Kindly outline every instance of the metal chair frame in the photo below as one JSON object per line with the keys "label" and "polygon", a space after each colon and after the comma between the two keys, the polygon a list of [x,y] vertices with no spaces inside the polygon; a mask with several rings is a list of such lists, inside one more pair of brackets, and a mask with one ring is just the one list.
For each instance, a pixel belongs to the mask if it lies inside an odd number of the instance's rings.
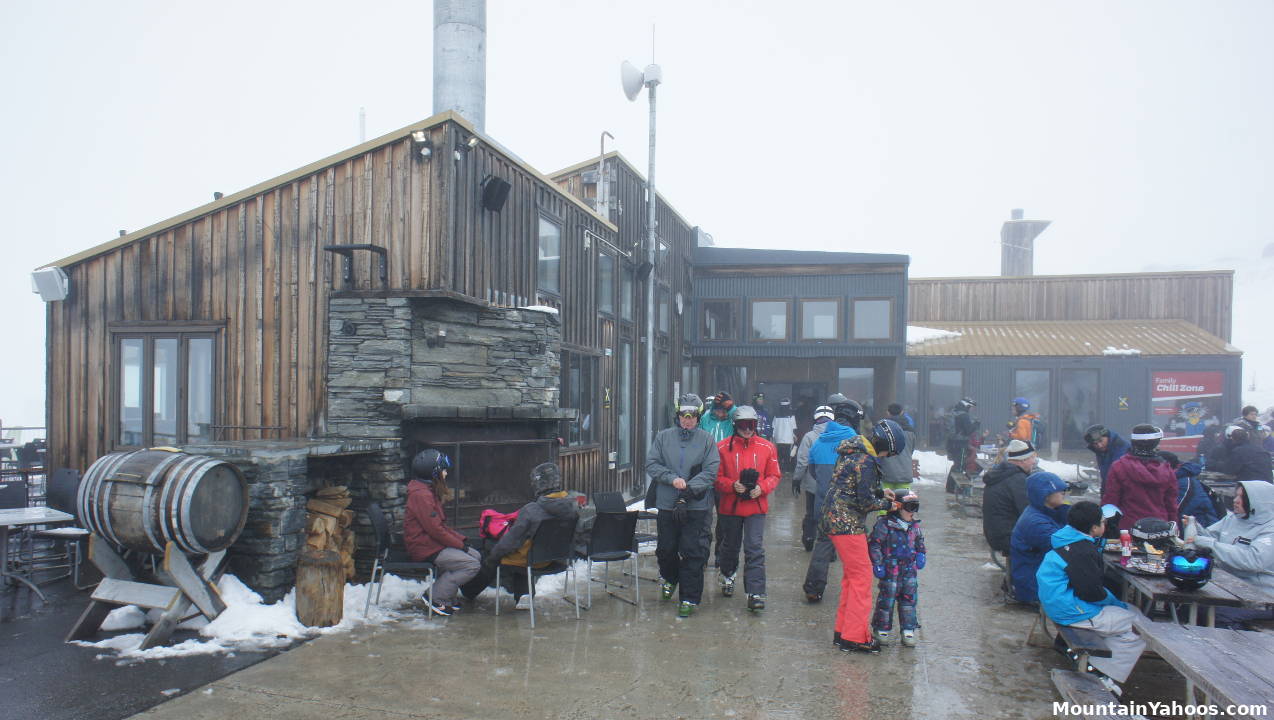
{"label": "metal chair frame", "polygon": [[[588,573],[587,610],[592,607],[591,590],[593,582],[602,582],[607,593],[615,598],[641,608],[640,582],[640,556],[635,539],[635,530],[638,517],[636,512],[597,512],[587,553]],[[609,569],[611,562],[633,561],[632,583],[635,599],[629,599],[610,590]],[[593,577],[593,562],[604,562],[606,570],[603,580]],[[616,582],[615,587],[626,588],[630,586]],[[623,552],[623,557],[607,557],[619,554]]]}
{"label": "metal chair frame", "polygon": [[[365,618],[371,605],[372,585],[376,585],[376,604],[379,604],[385,571],[395,571],[409,574],[422,573],[429,583],[427,598],[432,607],[433,601],[433,590],[436,577],[436,568],[432,562],[395,561],[388,558],[393,547],[388,522],[378,502],[368,502],[367,511],[376,539],[376,550],[372,570],[368,583],[364,609]],[[433,613],[431,608],[426,615],[431,617]]]}
{"label": "metal chair frame", "polygon": [[[528,577],[528,595],[530,599],[530,615],[531,629],[535,628],[535,618],[534,565],[544,563],[565,562],[565,566],[561,570],[550,572],[541,572],[541,575],[567,573],[574,586],[573,600],[567,600],[575,606],[576,619],[580,618],[578,579],[573,563],[574,555],[574,536],[577,519],[573,517],[568,518],[553,518],[542,521],[532,537],[525,569]],[[501,586],[501,573],[504,564],[496,564],[496,615],[499,615],[500,605],[499,590]],[[508,567],[519,569],[516,565]]]}

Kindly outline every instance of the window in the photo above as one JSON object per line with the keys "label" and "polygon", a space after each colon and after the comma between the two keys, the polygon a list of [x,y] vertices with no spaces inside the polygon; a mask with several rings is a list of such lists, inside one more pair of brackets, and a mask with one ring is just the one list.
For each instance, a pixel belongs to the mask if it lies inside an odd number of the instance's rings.
{"label": "window", "polygon": [[658,268],[657,277],[666,280],[672,279],[672,268],[670,267],[671,257],[669,246],[661,240],[657,245],[656,268]]}
{"label": "window", "polygon": [[633,408],[632,378],[633,356],[633,344],[623,340],[620,345],[618,406],[617,439],[617,464],[621,466],[630,464],[632,460],[632,430]]}
{"label": "window", "polygon": [[615,270],[616,260],[614,256],[602,252],[598,257],[598,295],[597,306],[599,311],[614,315]]}
{"label": "window", "polygon": [[[704,390],[708,393],[714,394],[723,391],[729,393],[735,401],[736,406],[746,404],[744,394],[747,388],[747,366],[714,366],[713,371],[713,386]],[[703,397],[705,404],[710,403],[710,397]]]}
{"label": "window", "polygon": [[1086,447],[1083,435],[1089,426],[1100,421],[1099,410],[1099,371],[1094,369],[1061,369],[1060,374],[1061,432],[1060,437],[1061,449],[1082,449]]}
{"label": "window", "polygon": [[635,289],[634,270],[630,268],[624,268],[621,275],[620,300],[620,316],[622,320],[633,322],[634,316],[634,295]]}
{"label": "window", "polygon": [[703,326],[702,335],[704,340],[734,340],[738,339],[737,328],[737,303],[727,300],[706,300],[702,302],[703,312]]}
{"label": "window", "polygon": [[657,289],[657,311],[658,331],[662,333],[668,333],[670,328],[670,309],[669,290],[662,286]]}
{"label": "window", "polygon": [[800,336],[802,340],[834,340],[839,339],[839,301],[834,299],[800,301],[801,329]]}
{"label": "window", "polygon": [[567,422],[566,443],[569,447],[594,443],[595,411],[594,383],[597,367],[597,357],[563,350],[562,357],[563,378],[562,383],[563,407],[577,409],[577,419]]}
{"label": "window", "polygon": [[1039,415],[1041,419],[1046,418],[1049,407],[1050,387],[1051,374],[1049,370],[1015,370],[1014,397],[1024,397],[1029,401],[1031,406],[1029,412]]}
{"label": "window", "polygon": [[788,321],[788,302],[783,300],[756,300],[751,302],[751,340],[784,341],[788,339],[787,325]]}
{"label": "window", "polygon": [[891,327],[892,323],[892,301],[888,299],[862,299],[853,301],[853,340],[873,340],[890,339],[892,335]]}
{"label": "window", "polygon": [[[904,390],[902,403],[906,412],[910,413],[914,413],[919,405],[920,383],[918,370],[906,370],[904,373]],[[918,421],[913,414],[913,421]]]}
{"label": "window", "polygon": [[134,447],[184,444],[191,442],[212,440],[215,417],[215,337],[212,328],[190,333],[171,328],[147,329],[115,331],[117,383],[113,389],[117,409],[114,442],[115,446]]}
{"label": "window", "polygon": [[963,396],[963,370],[929,370],[928,377],[926,416],[929,422],[930,445],[939,446],[943,445],[946,439],[943,435],[944,416]]}
{"label": "window", "polygon": [[539,290],[555,294],[560,294],[561,245],[561,226],[540,214],[539,220],[538,263],[537,269]]}
{"label": "window", "polygon": [[838,371],[838,392],[866,407],[874,404],[874,368],[842,367]]}

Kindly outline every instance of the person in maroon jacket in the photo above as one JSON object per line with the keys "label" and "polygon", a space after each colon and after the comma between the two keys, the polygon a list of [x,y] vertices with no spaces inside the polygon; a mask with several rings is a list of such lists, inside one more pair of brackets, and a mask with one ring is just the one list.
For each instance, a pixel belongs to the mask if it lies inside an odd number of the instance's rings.
{"label": "person in maroon jacket", "polygon": [[476,550],[467,547],[465,537],[446,525],[445,504],[453,495],[445,483],[450,462],[446,455],[432,449],[420,452],[414,458],[411,466],[413,477],[407,486],[407,503],[404,524],[404,541],[408,555],[414,562],[433,562],[437,575],[433,588],[433,601],[425,599],[430,611],[444,617],[458,611],[457,594],[459,587],[474,578],[481,569],[481,556]]}
{"label": "person in maroon jacket", "polygon": [[1132,429],[1130,452],[1117,460],[1112,466],[1102,486],[1101,503],[1117,506],[1122,513],[1119,530],[1131,529],[1138,520],[1149,517],[1174,522],[1178,520],[1178,484],[1172,467],[1157,453],[1157,447],[1163,436],[1160,428],[1147,424],[1139,424]]}
{"label": "person in maroon jacket", "polygon": [[753,407],[741,406],[735,411],[733,435],[720,441],[717,446],[721,459],[715,483],[718,505],[717,524],[721,539],[718,551],[721,590],[727,598],[733,593],[741,543],[745,554],[744,587],[748,595],[747,608],[753,611],[764,610],[766,586],[763,534],[769,496],[777,487],[781,477],[775,445],[757,434],[758,416]]}

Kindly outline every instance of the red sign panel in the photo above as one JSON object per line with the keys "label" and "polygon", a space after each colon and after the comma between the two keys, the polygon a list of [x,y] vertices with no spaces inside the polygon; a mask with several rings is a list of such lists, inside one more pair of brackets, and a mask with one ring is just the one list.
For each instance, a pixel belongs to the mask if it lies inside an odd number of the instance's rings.
{"label": "red sign panel", "polygon": [[1217,415],[1223,392],[1224,374],[1220,372],[1202,371],[1164,371],[1152,373],[1151,388],[1151,405],[1156,424],[1161,424],[1164,430],[1164,438],[1160,445],[1161,449],[1179,453],[1193,453],[1207,427],[1221,424],[1220,419]]}

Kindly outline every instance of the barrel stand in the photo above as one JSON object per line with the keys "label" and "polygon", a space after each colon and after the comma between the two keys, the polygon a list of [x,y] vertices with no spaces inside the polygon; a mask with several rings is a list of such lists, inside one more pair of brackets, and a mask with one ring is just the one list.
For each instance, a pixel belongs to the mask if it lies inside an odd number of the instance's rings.
{"label": "barrel stand", "polygon": [[215,585],[224,570],[226,552],[222,550],[207,555],[196,570],[184,553],[171,541],[166,544],[162,566],[156,573],[161,584],[138,582],[127,564],[109,544],[94,534],[89,538],[89,559],[105,576],[92,595],[92,600],[66,638],[67,642],[92,639],[96,635],[109,612],[118,606],[136,605],[145,608],[163,610],[163,615],[150,630],[139,647],[143,650],[166,644],[179,623],[185,620],[192,605],[210,621],[216,618],[226,607]]}

